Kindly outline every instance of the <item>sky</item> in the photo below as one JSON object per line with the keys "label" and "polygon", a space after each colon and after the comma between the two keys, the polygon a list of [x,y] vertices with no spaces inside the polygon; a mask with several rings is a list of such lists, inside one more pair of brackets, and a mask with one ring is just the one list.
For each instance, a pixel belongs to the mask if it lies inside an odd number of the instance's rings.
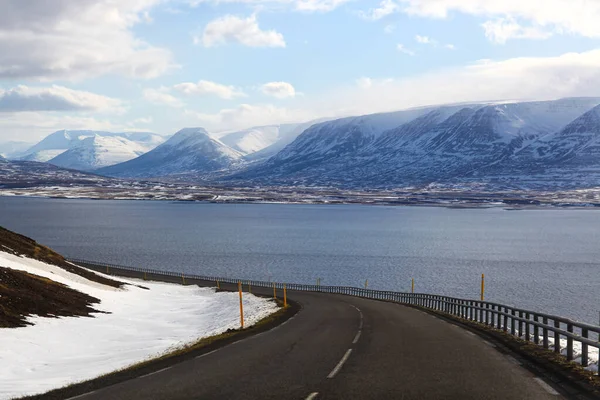
{"label": "sky", "polygon": [[86,129],[116,131],[149,131],[167,135],[185,127],[203,127],[215,133],[264,125],[391,111],[426,105],[472,101],[507,100],[540,100],[574,96],[600,96],[600,0],[117,0],[0,0],[0,141],[36,141],[59,129]]}

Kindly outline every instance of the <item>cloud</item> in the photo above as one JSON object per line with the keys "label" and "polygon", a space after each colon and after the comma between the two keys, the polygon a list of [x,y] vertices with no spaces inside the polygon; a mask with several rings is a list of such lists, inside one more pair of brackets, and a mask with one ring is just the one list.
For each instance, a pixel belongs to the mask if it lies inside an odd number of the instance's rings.
{"label": "cloud", "polygon": [[232,99],[238,97],[243,97],[247,95],[244,92],[232,86],[228,86],[205,80],[201,80],[196,83],[188,82],[181,83],[174,86],[175,89],[187,95],[215,95],[224,99]]}
{"label": "cloud", "polygon": [[281,99],[291,97],[295,97],[296,93],[295,89],[290,83],[284,82],[270,82],[261,86],[260,90],[266,95],[274,97]]}
{"label": "cloud", "polygon": [[159,105],[164,105],[176,108],[183,107],[183,102],[169,93],[170,88],[161,87],[157,89],[150,88],[143,90],[143,96],[145,100],[151,103]]}
{"label": "cloud", "polygon": [[371,88],[373,84],[373,80],[370,78],[366,77],[362,77],[358,79],[357,79],[356,83],[360,88],[365,89]]}
{"label": "cloud", "polygon": [[188,4],[193,7],[203,3],[214,3],[212,4],[228,3],[247,4],[247,5],[264,7],[269,6],[290,6],[293,10],[307,12],[329,12],[352,0],[189,0]]}
{"label": "cloud", "polygon": [[[401,11],[411,15],[433,18],[447,18],[451,12],[456,12],[496,19],[488,24],[488,28],[492,33],[488,36],[495,40],[506,40],[512,38],[540,38],[551,33],[558,34],[574,34],[586,37],[595,38],[600,37],[600,1],[581,0],[504,0],[500,1],[492,0],[397,0],[402,4]],[[524,28],[517,26],[510,21],[525,21],[532,26]]]}
{"label": "cloud", "polygon": [[185,114],[204,126],[208,129],[218,131],[218,130],[239,129],[276,123],[287,123],[292,122],[307,121],[312,118],[310,110],[290,109],[267,104],[252,105],[248,104],[242,104],[235,108],[225,109],[213,114],[202,113],[191,110],[185,110]]}
{"label": "cloud", "polygon": [[406,54],[410,56],[414,56],[415,54],[415,52],[411,50],[406,48],[403,44],[397,44],[397,46],[396,47],[399,52]]}
{"label": "cloud", "polygon": [[20,85],[7,90],[0,89],[0,112],[55,111],[101,111],[124,112],[122,101],[116,99],[84,91],[79,91],[56,85],[49,87],[29,87],[24,85]]}
{"label": "cloud", "polygon": [[544,100],[575,96],[597,96],[600,91],[600,49],[579,53],[568,53],[553,57],[523,57],[497,61],[484,60],[461,67],[437,71],[404,78],[378,79],[370,79],[371,86],[354,85],[344,88],[338,88],[333,92],[321,95],[311,104],[307,104],[314,112],[315,117],[331,115],[356,115],[376,112],[391,111],[411,107],[438,104],[479,101],[520,99],[525,100]]}
{"label": "cloud", "polygon": [[119,131],[125,128],[120,125],[116,125],[109,120],[98,119],[90,116],[70,116],[59,113],[33,112],[16,112],[12,113],[3,113],[0,122],[0,130],[2,133],[2,139],[7,140],[28,141],[33,142],[39,140],[53,132],[63,129],[84,129],[106,131]]}
{"label": "cloud", "polygon": [[45,81],[60,79],[75,80],[108,74],[118,74],[135,78],[151,78],[159,76],[174,66],[171,51],[147,43],[136,37],[132,30],[134,26],[144,22],[149,16],[148,12],[162,0],[60,0],[46,1],[0,0],[0,79],[33,79]]}
{"label": "cloud", "polygon": [[396,28],[397,27],[393,24],[389,24],[384,27],[384,32],[387,34],[391,34]]}
{"label": "cloud", "polygon": [[399,6],[394,0],[384,0],[380,2],[379,7],[372,8],[365,12],[360,12],[359,15],[366,19],[373,20],[378,20],[397,12],[401,10]]}
{"label": "cloud", "polygon": [[435,40],[427,36],[416,35],[415,38],[416,41],[421,44],[427,44],[435,46],[439,45],[437,44],[439,43]]}
{"label": "cloud", "polygon": [[254,14],[246,19],[231,15],[226,16],[216,19],[208,23],[205,28],[201,37],[194,37],[194,44],[202,43],[206,47],[213,47],[225,44],[229,42],[236,42],[249,47],[287,47],[282,34],[272,30],[261,30]]}
{"label": "cloud", "polygon": [[[429,45],[433,47],[437,47],[441,44],[437,40],[427,36],[417,35],[415,35],[415,41],[420,44]],[[455,46],[452,44],[444,44],[443,47],[450,50],[454,50]]]}
{"label": "cloud", "polygon": [[296,0],[296,9],[300,11],[308,11],[313,12],[317,11],[320,12],[326,12],[331,11],[337,8],[341,5],[346,3],[351,0]]}
{"label": "cloud", "polygon": [[546,31],[538,27],[524,27],[511,18],[500,18],[493,21],[488,21],[483,24],[482,25],[485,31],[485,34],[488,39],[499,44],[503,44],[510,39],[545,39],[551,37],[553,32]]}
{"label": "cloud", "polygon": [[145,124],[143,125],[149,124],[153,122],[153,118],[151,117],[141,117],[143,118],[138,118],[132,121],[132,125],[139,124]]}

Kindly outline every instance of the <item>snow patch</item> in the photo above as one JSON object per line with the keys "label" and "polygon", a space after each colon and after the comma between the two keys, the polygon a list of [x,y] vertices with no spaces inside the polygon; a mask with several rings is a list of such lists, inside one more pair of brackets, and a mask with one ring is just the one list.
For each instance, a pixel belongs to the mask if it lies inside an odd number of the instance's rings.
{"label": "snow patch", "polygon": [[[214,289],[126,279],[118,279],[129,284],[123,289],[116,289],[93,282],[55,266],[0,251],[0,266],[24,271],[48,278],[100,299],[102,303],[94,305],[95,309],[110,314],[95,314],[93,318],[82,317],[46,318],[32,316],[27,319],[36,325],[20,328],[0,330],[0,400],[41,393],[73,383],[90,379],[154,357],[194,342],[201,338],[220,334],[229,329],[239,328],[239,299],[237,293],[220,292],[216,293]],[[246,326],[252,325],[277,310],[275,302],[244,293],[244,313]],[[142,285],[150,290],[136,286]]]}

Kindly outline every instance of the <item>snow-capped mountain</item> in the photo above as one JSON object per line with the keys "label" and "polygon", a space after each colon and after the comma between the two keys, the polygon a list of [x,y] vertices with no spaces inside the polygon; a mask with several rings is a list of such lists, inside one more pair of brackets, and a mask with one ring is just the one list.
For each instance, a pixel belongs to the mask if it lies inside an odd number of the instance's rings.
{"label": "snow-capped mountain", "polygon": [[96,169],[121,163],[135,158],[147,152],[148,148],[141,144],[119,136],[105,136],[96,135],[81,139],[69,149],[49,161],[51,164],[62,167],[84,171],[91,171]]}
{"label": "snow-capped mountain", "polygon": [[304,123],[272,125],[259,127],[255,127],[245,130],[229,133],[219,137],[219,140],[233,149],[245,155],[245,159],[250,160],[255,160],[264,159],[276,154],[297,138],[300,134],[313,125],[322,120],[316,120]]}
{"label": "snow-capped mountain", "polygon": [[[97,136],[103,137],[122,138],[134,143],[136,148],[143,148],[145,153],[164,142],[165,138],[155,134],[144,132],[127,132],[117,133],[100,131],[84,130],[61,130],[51,134],[35,145],[31,147],[19,155],[14,157],[21,160],[32,161],[47,162],[56,158],[60,155],[68,150],[81,146],[82,141]],[[96,147],[100,149],[103,147]]]}
{"label": "snow-capped mountain", "polygon": [[[550,135],[565,128],[567,132],[579,131],[577,138],[571,137],[570,142],[579,143],[578,152],[585,148],[595,128],[595,113],[583,114],[600,103],[600,98],[573,98],[542,102],[523,102],[496,104],[479,104],[419,109],[392,129],[381,129],[379,124],[373,124],[373,116],[344,119],[318,124],[308,129],[286,148],[263,164],[233,175],[232,179],[248,180],[258,183],[306,184],[387,187],[427,184],[433,182],[453,180],[481,175],[481,170],[491,171],[512,160],[516,155],[532,153],[529,149],[547,142],[545,146],[556,151],[559,147],[549,141]],[[530,156],[520,162],[526,166],[531,163]],[[569,124],[580,116],[583,120]]]}
{"label": "snow-capped mountain", "polygon": [[181,174],[189,174],[201,178],[217,171],[233,167],[241,161],[243,154],[231,148],[212,136],[202,128],[186,128],[179,131],[164,143],[153,150],[135,159],[110,167],[99,169],[98,173],[109,176],[124,177],[157,177]]}

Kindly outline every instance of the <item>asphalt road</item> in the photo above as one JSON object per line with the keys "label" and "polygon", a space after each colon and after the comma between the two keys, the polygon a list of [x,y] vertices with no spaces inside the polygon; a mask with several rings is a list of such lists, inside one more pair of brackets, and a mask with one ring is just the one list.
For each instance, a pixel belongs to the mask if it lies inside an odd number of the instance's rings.
{"label": "asphalt road", "polygon": [[276,328],[156,372],[72,398],[89,400],[98,399],[170,399],[299,399],[478,399],[557,399],[561,397],[551,387],[517,364],[515,359],[499,352],[488,342],[470,332],[421,311],[396,304],[346,296],[290,291],[289,296],[302,306],[302,310],[291,319]]}

